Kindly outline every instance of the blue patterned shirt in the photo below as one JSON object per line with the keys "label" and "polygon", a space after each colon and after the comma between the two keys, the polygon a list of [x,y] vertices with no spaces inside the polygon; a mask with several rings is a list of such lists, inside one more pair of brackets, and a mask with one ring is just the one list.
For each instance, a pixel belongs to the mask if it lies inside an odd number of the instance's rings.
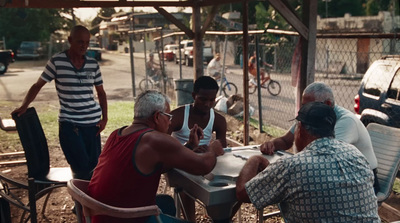
{"label": "blue patterned shirt", "polygon": [[365,157],[352,145],[330,138],[320,138],[309,144],[303,151],[288,158],[283,158],[270,165],[247,183],[245,187],[251,201],[256,208],[260,209],[268,205],[280,203],[281,212],[286,222],[380,222],[377,200],[373,188],[374,176]]}

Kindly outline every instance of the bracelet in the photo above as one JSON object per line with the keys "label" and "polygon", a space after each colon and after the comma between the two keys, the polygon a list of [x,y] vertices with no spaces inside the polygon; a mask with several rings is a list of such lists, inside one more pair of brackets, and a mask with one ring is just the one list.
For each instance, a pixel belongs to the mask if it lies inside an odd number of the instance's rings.
{"label": "bracelet", "polygon": [[193,148],[190,144],[186,143],[185,142],[184,146],[189,149],[192,150],[193,150]]}

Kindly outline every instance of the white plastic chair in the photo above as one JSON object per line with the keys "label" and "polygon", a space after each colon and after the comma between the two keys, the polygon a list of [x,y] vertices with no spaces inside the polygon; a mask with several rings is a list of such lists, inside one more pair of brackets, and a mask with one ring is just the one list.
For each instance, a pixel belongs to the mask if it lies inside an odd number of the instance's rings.
{"label": "white plastic chair", "polygon": [[108,205],[101,202],[93,198],[87,194],[87,188],[89,184],[89,181],[82,180],[78,179],[73,179],[68,182],[67,187],[68,192],[72,197],[76,204],[75,206],[77,214],[78,222],[82,222],[82,213],[85,218],[87,223],[91,223],[91,216],[98,215],[105,215],[120,218],[135,218],[149,216],[156,216],[158,223],[163,223],[162,222],[159,216],[161,212],[157,205],[153,205],[141,207],[131,208],[122,208]]}
{"label": "white plastic chair", "polygon": [[377,194],[378,202],[380,204],[386,200],[390,196],[395,179],[400,166],[400,129],[374,123],[370,123],[367,127],[367,129],[370,135],[373,147],[378,163],[377,174],[380,188]]}

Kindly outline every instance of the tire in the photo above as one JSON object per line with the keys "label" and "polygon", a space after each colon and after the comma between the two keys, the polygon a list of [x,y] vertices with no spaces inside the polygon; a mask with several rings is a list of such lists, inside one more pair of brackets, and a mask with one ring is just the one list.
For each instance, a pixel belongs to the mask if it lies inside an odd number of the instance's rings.
{"label": "tire", "polygon": [[8,66],[5,62],[1,61],[0,62],[0,75],[5,73],[7,70]]}
{"label": "tire", "polygon": [[176,55],[175,54],[173,59],[176,65],[177,63],[178,65],[178,60]]}
{"label": "tire", "polygon": [[249,87],[248,86],[249,90],[249,94],[253,94],[257,89],[257,86],[250,83],[250,80],[248,85]]}
{"label": "tire", "polygon": [[267,89],[270,94],[274,96],[280,95],[279,94],[281,91],[281,86],[279,82],[272,80],[270,80],[267,86]]}
{"label": "tire", "polygon": [[224,84],[223,89],[222,87],[225,97],[230,97],[228,96],[233,95],[237,94],[237,87],[234,83],[230,82],[228,82]]}
{"label": "tire", "polygon": [[[153,84],[154,85],[152,80],[149,78],[145,79],[147,78],[142,79],[139,83],[139,87],[140,91],[144,92],[145,91],[149,89],[153,89],[154,88]],[[147,85],[146,87],[146,83],[147,81]]]}

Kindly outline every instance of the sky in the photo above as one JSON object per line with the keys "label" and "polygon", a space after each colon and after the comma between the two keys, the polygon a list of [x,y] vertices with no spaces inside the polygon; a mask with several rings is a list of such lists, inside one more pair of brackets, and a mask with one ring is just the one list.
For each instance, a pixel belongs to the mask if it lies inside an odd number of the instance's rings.
{"label": "sky", "polygon": [[[82,21],[89,20],[95,18],[100,8],[75,8],[74,11],[76,16],[80,18]],[[142,7],[138,8],[135,8],[135,12],[137,10],[142,10],[146,12],[158,12],[152,7]],[[114,9],[118,12],[121,9],[125,11],[131,11],[131,8],[129,7],[123,7],[119,8],[117,7]],[[165,10],[169,12],[174,12],[178,9],[175,7],[165,7]],[[189,12],[191,11],[191,8],[187,8],[185,11],[185,12]],[[186,11],[189,10],[190,10],[190,11]]]}

